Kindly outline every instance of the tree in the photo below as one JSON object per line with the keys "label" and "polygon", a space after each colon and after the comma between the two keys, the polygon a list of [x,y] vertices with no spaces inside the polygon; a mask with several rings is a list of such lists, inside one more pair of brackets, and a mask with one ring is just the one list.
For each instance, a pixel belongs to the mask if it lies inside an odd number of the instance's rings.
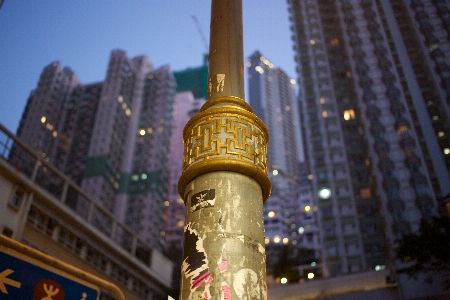
{"label": "tree", "polygon": [[411,277],[415,277],[420,273],[427,273],[432,281],[432,274],[440,274],[449,278],[446,282],[447,287],[450,287],[450,222],[448,217],[441,217],[439,218],[434,218],[430,220],[422,219],[420,229],[418,233],[413,233],[405,234],[402,238],[398,240],[397,254],[397,258],[404,262],[410,262],[410,265],[398,271],[398,272],[407,274]]}

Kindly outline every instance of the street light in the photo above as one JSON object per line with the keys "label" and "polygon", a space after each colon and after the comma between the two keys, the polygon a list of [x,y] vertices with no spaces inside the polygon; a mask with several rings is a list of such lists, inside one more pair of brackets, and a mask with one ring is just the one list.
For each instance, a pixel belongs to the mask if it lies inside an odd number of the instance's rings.
{"label": "street light", "polygon": [[269,179],[267,162],[268,130],[262,121],[253,113],[251,108],[244,100],[242,0],[212,0],[208,73],[207,100],[198,113],[189,120],[183,131],[184,151],[182,174],[178,183],[178,191],[186,206],[186,215],[184,255],[181,271],[180,300],[203,299],[267,299],[265,248],[263,213],[263,204],[268,198],[271,192],[271,184]]}

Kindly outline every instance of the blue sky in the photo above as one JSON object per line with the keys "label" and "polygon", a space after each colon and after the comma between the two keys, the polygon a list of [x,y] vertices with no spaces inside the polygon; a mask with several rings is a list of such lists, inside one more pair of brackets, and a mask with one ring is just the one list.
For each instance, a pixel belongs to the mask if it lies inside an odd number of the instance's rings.
{"label": "blue sky", "polygon": [[[46,65],[57,60],[69,67],[77,74],[83,84],[91,83],[104,80],[110,53],[114,49],[121,49],[127,52],[128,56],[147,55],[155,68],[168,64],[176,71],[201,65],[203,56],[207,51],[192,16],[196,16],[204,36],[209,41],[210,0],[88,0],[71,1],[67,0],[5,0],[0,12],[0,122],[15,134],[29,94],[36,86],[41,72]],[[244,36],[244,55],[246,59],[257,49],[277,67],[282,68],[291,78],[296,78],[289,19],[286,0],[243,0]]]}

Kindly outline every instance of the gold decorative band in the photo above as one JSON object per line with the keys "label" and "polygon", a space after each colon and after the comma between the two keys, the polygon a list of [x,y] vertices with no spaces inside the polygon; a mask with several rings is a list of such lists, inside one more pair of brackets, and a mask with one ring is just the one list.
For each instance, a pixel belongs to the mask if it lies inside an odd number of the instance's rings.
{"label": "gold decorative band", "polygon": [[232,96],[225,96],[223,97],[219,97],[211,99],[205,102],[202,107],[200,111],[204,111],[208,109],[213,106],[229,107],[231,103],[231,106],[237,108],[242,108],[250,112],[253,112],[251,106],[247,103],[246,103],[244,99],[238,97]]}
{"label": "gold decorative band", "polygon": [[263,122],[254,114],[242,108],[238,108],[234,106],[213,107],[203,110],[195,116],[186,124],[183,134],[183,138],[185,146],[184,158],[181,177],[178,184],[179,193],[184,196],[184,190],[188,183],[200,175],[215,171],[234,171],[252,177],[260,184],[263,192],[263,200],[266,201],[271,191],[271,186],[268,176],[267,158],[268,132]]}

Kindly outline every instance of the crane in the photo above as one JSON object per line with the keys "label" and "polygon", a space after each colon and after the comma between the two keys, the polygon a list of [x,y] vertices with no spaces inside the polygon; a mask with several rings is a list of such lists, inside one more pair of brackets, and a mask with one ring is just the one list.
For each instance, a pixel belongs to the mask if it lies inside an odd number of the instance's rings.
{"label": "crane", "polygon": [[196,16],[194,15],[190,16],[192,17],[196,25],[198,31],[201,37],[204,44],[205,50],[207,54],[208,52],[208,45],[202,30],[201,29],[200,24]]}

